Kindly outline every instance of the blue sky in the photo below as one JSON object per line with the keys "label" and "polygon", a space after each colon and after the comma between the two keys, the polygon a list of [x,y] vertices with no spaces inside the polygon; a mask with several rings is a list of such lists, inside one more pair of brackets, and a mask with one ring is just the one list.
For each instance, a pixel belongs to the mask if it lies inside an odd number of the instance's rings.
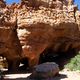
{"label": "blue sky", "polygon": [[19,2],[21,1],[19,0],[4,0],[9,4],[10,4],[14,2],[18,3]]}
{"label": "blue sky", "polygon": [[75,4],[77,4],[80,11],[80,0],[75,0]]}
{"label": "blue sky", "polygon": [[[14,2],[18,2],[17,3],[21,1],[19,0],[6,0],[7,3],[10,4]],[[73,0],[75,1],[75,5],[76,3],[79,7],[80,10],[80,0]]]}

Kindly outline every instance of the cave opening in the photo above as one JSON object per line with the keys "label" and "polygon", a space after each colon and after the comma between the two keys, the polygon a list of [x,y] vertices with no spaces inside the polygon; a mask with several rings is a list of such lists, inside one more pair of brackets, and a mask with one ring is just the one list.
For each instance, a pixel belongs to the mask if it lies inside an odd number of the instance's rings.
{"label": "cave opening", "polygon": [[58,64],[60,69],[60,70],[64,69],[64,66],[68,63],[69,63],[71,59],[77,55],[79,53],[74,49],[69,49],[68,51],[64,52],[59,51],[55,52],[50,49],[49,49],[47,50],[46,50],[40,55],[39,64],[47,62],[54,62]]}

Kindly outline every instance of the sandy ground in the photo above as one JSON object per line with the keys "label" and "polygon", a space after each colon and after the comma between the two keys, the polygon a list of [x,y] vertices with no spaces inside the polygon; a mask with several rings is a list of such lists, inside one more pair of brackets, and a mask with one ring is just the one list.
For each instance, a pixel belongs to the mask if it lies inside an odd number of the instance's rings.
{"label": "sandy ground", "polygon": [[59,77],[57,77],[53,80],[80,80],[80,72],[74,71],[70,72],[72,71],[64,71],[59,73],[62,75]]}
{"label": "sandy ground", "polygon": [[10,74],[4,75],[4,79],[0,79],[3,80],[80,80],[80,71],[60,71],[59,74],[61,74],[53,78],[43,79],[30,79],[31,73],[17,74]]}
{"label": "sandy ground", "polygon": [[[2,77],[2,79],[1,78],[1,72],[0,75],[0,80],[74,80],[80,80],[80,71],[68,71],[67,69],[63,69],[65,70],[59,72],[60,75],[57,76],[53,78],[43,79],[30,79],[30,77],[32,73],[26,73],[12,74],[7,74],[3,76],[5,77]],[[0,68],[2,67],[1,65]],[[4,69],[4,71],[5,71],[5,70]]]}

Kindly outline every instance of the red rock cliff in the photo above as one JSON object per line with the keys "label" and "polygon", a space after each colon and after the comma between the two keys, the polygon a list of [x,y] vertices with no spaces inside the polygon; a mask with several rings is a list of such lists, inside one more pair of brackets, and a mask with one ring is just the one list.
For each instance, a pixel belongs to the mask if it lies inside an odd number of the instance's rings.
{"label": "red rock cliff", "polygon": [[[9,21],[8,18],[5,18],[5,22],[4,26],[11,25],[16,25],[14,24],[13,24],[16,20],[16,24],[17,34],[20,41],[20,43],[22,46],[22,48],[23,52],[21,56],[25,58],[28,58],[29,64],[30,68],[31,67],[38,64],[40,55],[44,53],[43,52],[47,49],[51,49],[53,53],[53,56],[55,56],[55,54],[60,55],[60,54],[56,52],[60,52],[64,53],[70,50],[74,50],[76,51],[80,50],[80,33],[79,29],[80,25],[80,13],[77,8],[77,6],[73,4],[73,0],[40,0],[21,0],[21,3],[17,4],[14,4],[6,6],[3,10],[2,8],[1,15],[3,11],[4,13],[3,15],[5,15],[5,9],[6,10],[8,11],[6,16],[8,17],[9,15]],[[2,17],[1,17],[0,21],[0,25],[2,25],[2,21],[4,21]],[[8,12],[10,11],[11,13]]]}

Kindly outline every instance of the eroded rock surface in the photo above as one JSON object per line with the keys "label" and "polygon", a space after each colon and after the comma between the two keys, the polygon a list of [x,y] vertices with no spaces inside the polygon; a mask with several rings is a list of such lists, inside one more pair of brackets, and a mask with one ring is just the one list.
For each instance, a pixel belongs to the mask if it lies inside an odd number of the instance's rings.
{"label": "eroded rock surface", "polygon": [[1,56],[5,57],[8,63],[8,70],[12,71],[10,70],[16,71],[19,65],[18,63],[20,59],[21,51],[21,47],[17,34],[16,27],[17,29],[16,18],[16,14],[15,14],[9,10],[9,9],[5,7],[5,8],[0,11],[0,56]]}
{"label": "eroded rock surface", "polygon": [[0,8],[5,8],[6,6],[5,1],[4,0],[0,0]]}
{"label": "eroded rock surface", "polygon": [[[32,2],[31,0],[32,3],[30,3],[30,1],[25,0],[24,1],[25,5],[22,5],[22,8],[18,10],[17,19],[19,20],[17,21],[18,27],[17,32],[18,30],[18,35],[20,42],[22,45],[23,53],[24,57],[27,57],[29,61],[29,65],[32,66],[38,64],[39,60],[40,54],[44,52],[45,55],[44,49],[45,50],[51,48],[53,52],[67,52],[69,49],[73,49],[78,50],[80,49],[80,44],[79,40],[80,42],[79,31],[79,27],[77,23],[76,22],[76,18],[75,14],[76,14],[75,10],[75,6],[73,5],[72,4],[72,2],[73,1],[66,2],[70,4],[72,5],[65,6],[66,5],[61,2],[63,1],[56,0],[58,1],[53,1],[51,2],[55,2],[55,7],[50,8],[49,6],[44,6],[38,5],[39,9],[35,10],[32,5],[27,8],[25,7],[27,6],[26,1],[27,1],[27,3],[33,4],[33,0]],[[37,3],[37,0],[35,0],[35,3]],[[56,55],[53,53],[54,57]],[[46,0],[42,0],[44,1]],[[47,1],[46,2],[47,4]],[[58,56],[58,53],[57,54]]]}
{"label": "eroded rock surface", "polygon": [[[21,2],[20,4],[16,4],[8,5],[3,9],[2,10],[0,14],[1,15],[0,20],[1,30],[4,34],[3,34],[0,35],[2,40],[0,41],[7,41],[7,36],[10,34],[6,34],[5,35],[6,31],[8,33],[11,31],[15,30],[13,34],[15,35],[11,35],[10,39],[11,40],[7,42],[7,45],[12,45],[14,52],[16,49],[15,56],[18,51],[17,51],[18,49],[21,53],[20,46],[20,45],[21,44],[23,52],[20,54],[21,58],[27,58],[28,60],[29,67],[33,67],[33,66],[38,64],[39,63],[39,59],[41,54],[45,55],[46,54],[46,50],[50,49],[53,55],[54,56],[58,56],[64,54],[65,56],[65,51],[68,55],[68,51],[73,51],[73,50],[77,51],[80,50],[80,38],[79,33],[80,35],[79,26],[80,28],[80,23],[79,16],[80,18],[80,13],[77,8],[78,7],[73,4],[73,0],[54,0],[21,0]],[[20,40],[20,43],[18,46],[16,46],[19,42]],[[2,52],[4,50],[4,51],[7,49],[3,48]],[[3,35],[6,37],[4,39]],[[17,28],[17,32],[16,34],[16,30]],[[15,45],[13,44],[14,41]],[[4,28],[4,29],[2,28],[3,26]],[[49,53],[47,54],[52,54],[50,53]],[[18,39],[19,37],[19,41]]]}

